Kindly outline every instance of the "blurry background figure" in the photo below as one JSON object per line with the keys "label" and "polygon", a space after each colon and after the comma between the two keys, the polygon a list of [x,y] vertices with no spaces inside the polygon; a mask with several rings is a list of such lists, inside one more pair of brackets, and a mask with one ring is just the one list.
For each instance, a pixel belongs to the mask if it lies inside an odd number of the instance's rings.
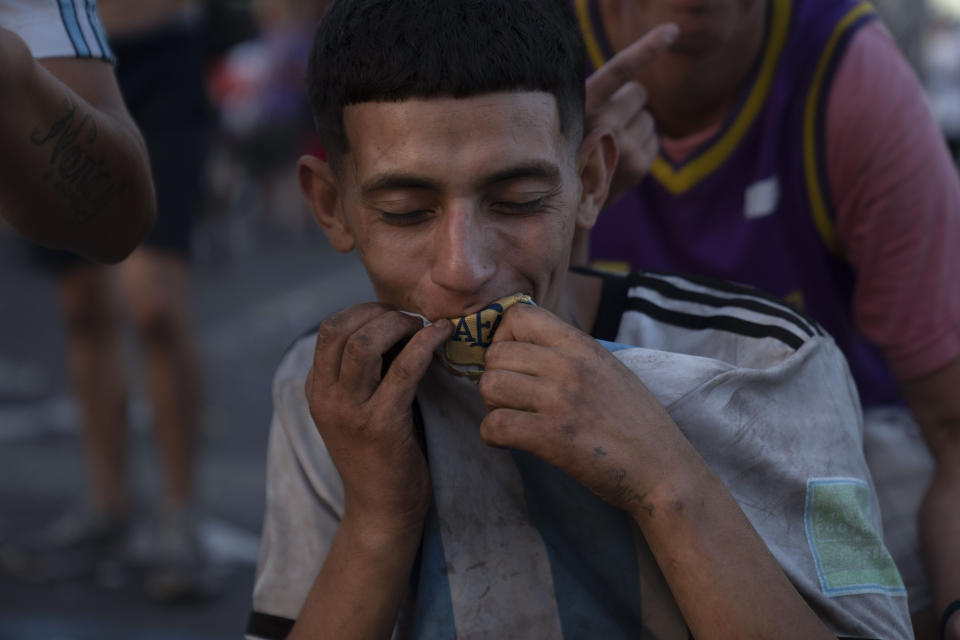
{"label": "blurry background figure", "polygon": [[146,388],[152,410],[156,446],[163,473],[162,499],[143,547],[148,594],[163,600],[204,594],[205,561],[193,505],[195,453],[199,424],[200,381],[189,311],[189,265],[192,224],[203,204],[208,108],[204,83],[205,27],[202,9],[196,0],[154,0],[139,2],[134,13],[123,0],[100,0],[100,11],[112,46],[121,61],[116,73],[127,106],[145,136],[156,186],[159,216],[152,232],[142,246],[117,268],[102,267],[64,254],[45,252],[40,258],[58,272],[60,301],[65,318],[69,371],[82,422],[89,471],[90,497],[33,538],[21,562],[28,573],[54,572],[73,551],[94,561],[127,548],[133,509],[128,461],[128,377],[124,364],[124,311],[128,314],[139,340]]}
{"label": "blurry background figure", "polygon": [[[234,217],[226,237],[240,251],[246,250],[264,228],[265,222],[302,232],[316,233],[312,218],[299,196],[291,158],[303,153],[317,152],[317,140],[305,95],[304,77],[315,24],[331,1],[304,2],[300,0],[253,0],[250,6],[259,34],[230,49],[213,68],[211,74],[211,97],[219,112],[219,136],[213,152],[211,183],[213,195]],[[215,233],[203,240],[222,244],[224,235]],[[222,247],[200,247],[215,250]]]}
{"label": "blurry background figure", "polygon": [[872,3],[900,49],[908,61],[921,78],[924,76],[925,65],[924,38],[929,21],[927,0],[873,0]]}
{"label": "blurry background figure", "polygon": [[[919,637],[934,637],[940,619],[960,595],[960,401],[960,280],[960,182],[918,79],[918,43],[924,19],[923,2],[881,2],[891,26],[885,28],[868,1],[852,0],[652,0],[634,3],[611,0],[576,0],[592,63],[598,67],[660,22],[674,22],[680,27],[677,41],[647,66],[629,72],[644,88],[628,83],[610,100],[598,102],[592,119],[617,132],[621,153],[617,174],[633,184],[618,201],[612,196],[592,233],[591,250],[595,260],[632,264],[634,268],[693,273],[748,283],[809,314],[831,334],[846,355],[864,407],[864,446],[879,494],[885,538],[902,574]],[[648,146],[643,134],[656,128],[660,149],[647,174],[634,170]],[[943,637],[960,640],[960,617],[954,617]],[[912,69],[899,48],[914,56]]]}
{"label": "blurry background figure", "polygon": [[[101,572],[81,574],[68,564],[52,567],[58,580],[0,571],[0,640],[49,640],[53,638],[224,640],[240,637],[248,611],[263,515],[267,430],[271,412],[271,379],[279,357],[303,329],[340,309],[331,306],[370,299],[369,281],[359,261],[336,253],[298,223],[302,205],[281,213],[265,201],[271,185],[258,183],[262,174],[246,169],[260,164],[258,145],[239,142],[217,116],[209,119],[212,149],[207,161],[205,210],[194,227],[188,289],[203,388],[199,463],[195,463],[193,502],[200,514],[198,530],[212,570],[217,596],[197,606],[167,607],[146,597],[138,571],[118,562],[101,563]],[[0,223],[0,395],[0,541],[46,529],[78,494],[86,469],[84,411],[62,365],[68,341],[58,304],[59,280],[26,256],[26,247],[18,235]],[[141,498],[166,494],[167,474],[157,447],[152,401],[139,333],[126,323],[129,305],[122,296],[128,284],[121,264],[104,290],[112,299],[113,321],[122,329],[119,346],[129,398],[123,417],[128,424],[125,492],[133,509],[152,503]],[[207,16],[206,63],[208,93],[218,96],[223,63],[237,45],[259,41],[262,7],[249,0],[201,0]],[[156,520],[135,512],[132,540],[143,558],[155,541]],[[310,122],[285,159],[275,158],[277,174],[293,170],[298,153],[315,150]],[[133,23],[151,11],[147,3],[113,0]],[[286,86],[306,104],[301,78],[289,77]],[[120,51],[118,74],[132,66],[130,54]],[[192,164],[189,147],[184,147],[179,160]],[[310,2],[291,2],[290,8],[307,10]],[[171,215],[160,194],[160,216]],[[58,0],[27,0],[58,7]],[[247,58],[252,67],[269,66]],[[313,30],[305,17],[303,30]]]}
{"label": "blurry background figure", "polygon": [[955,160],[960,161],[960,0],[946,3],[942,1],[934,3],[925,42],[925,82],[933,111],[945,135]]}

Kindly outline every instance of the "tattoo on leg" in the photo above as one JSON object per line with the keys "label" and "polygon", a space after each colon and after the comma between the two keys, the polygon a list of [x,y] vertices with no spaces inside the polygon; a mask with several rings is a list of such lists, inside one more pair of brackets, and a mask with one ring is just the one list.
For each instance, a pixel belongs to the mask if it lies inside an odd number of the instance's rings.
{"label": "tattoo on leg", "polygon": [[105,152],[97,153],[95,146],[99,133],[95,122],[89,114],[83,114],[71,100],[65,98],[63,115],[49,125],[46,133],[39,129],[34,129],[30,137],[31,144],[40,147],[50,147],[50,169],[44,173],[43,179],[73,204],[73,223],[82,224],[92,219],[114,198],[123,193],[129,188],[129,184],[118,181],[106,168],[107,161]]}

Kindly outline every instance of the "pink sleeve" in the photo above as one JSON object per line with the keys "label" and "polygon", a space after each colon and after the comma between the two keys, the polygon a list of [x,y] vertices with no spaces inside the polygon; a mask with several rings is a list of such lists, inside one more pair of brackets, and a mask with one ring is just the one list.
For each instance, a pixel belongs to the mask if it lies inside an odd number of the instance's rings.
{"label": "pink sleeve", "polygon": [[831,192],[836,203],[837,230],[845,256],[858,274],[853,301],[855,322],[864,335],[880,347],[895,374],[903,381],[932,372],[960,355],[960,181],[917,79],[880,23],[869,24],[854,35],[838,68],[828,101],[826,157]]}

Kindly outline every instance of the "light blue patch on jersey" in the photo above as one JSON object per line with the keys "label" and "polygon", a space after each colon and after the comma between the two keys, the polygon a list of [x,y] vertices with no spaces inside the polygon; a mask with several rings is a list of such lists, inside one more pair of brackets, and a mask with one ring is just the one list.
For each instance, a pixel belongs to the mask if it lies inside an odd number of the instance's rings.
{"label": "light blue patch on jersey", "polygon": [[823,593],[831,597],[856,594],[873,593],[892,595],[905,595],[905,587],[893,560],[872,523],[870,503],[870,491],[867,483],[851,478],[813,478],[808,480],[804,518],[808,540],[813,556]]}

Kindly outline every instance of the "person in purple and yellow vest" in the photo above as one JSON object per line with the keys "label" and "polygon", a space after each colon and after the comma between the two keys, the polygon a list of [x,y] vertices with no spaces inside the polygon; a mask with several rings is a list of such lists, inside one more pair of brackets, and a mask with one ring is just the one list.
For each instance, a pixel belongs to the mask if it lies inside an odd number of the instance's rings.
{"label": "person in purple and yellow vest", "polygon": [[[613,130],[620,148],[620,167],[606,208],[591,236],[579,238],[576,259],[632,268],[678,271],[746,282],[793,303],[824,325],[844,352],[860,391],[865,416],[865,445],[881,497],[886,538],[907,585],[919,637],[940,631],[943,638],[960,639],[960,538],[960,290],[960,184],[916,78],[868,3],[849,0],[574,0],[592,66],[604,71],[588,79],[588,128]],[[679,28],[672,45],[654,60],[642,59],[632,42],[664,22]],[[659,151],[650,149],[650,129],[658,132]]]}

